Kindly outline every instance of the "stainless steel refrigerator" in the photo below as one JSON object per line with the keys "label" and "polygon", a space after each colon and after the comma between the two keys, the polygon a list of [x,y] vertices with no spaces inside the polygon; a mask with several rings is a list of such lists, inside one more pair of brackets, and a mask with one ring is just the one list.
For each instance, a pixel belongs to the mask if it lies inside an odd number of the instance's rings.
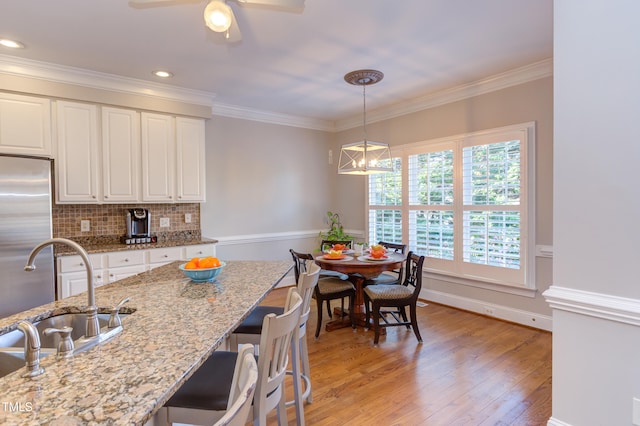
{"label": "stainless steel refrigerator", "polygon": [[23,270],[32,249],[41,242],[52,237],[52,161],[38,158],[0,155],[0,318],[51,302],[55,299],[55,280],[53,250],[51,246],[44,248],[35,259],[36,270],[30,273]]}

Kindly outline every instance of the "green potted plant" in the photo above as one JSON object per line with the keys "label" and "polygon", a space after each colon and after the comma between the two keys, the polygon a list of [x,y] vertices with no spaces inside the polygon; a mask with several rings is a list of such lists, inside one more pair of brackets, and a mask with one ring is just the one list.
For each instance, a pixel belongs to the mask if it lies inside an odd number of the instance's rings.
{"label": "green potted plant", "polygon": [[322,240],[339,241],[353,241],[354,237],[346,233],[345,232],[338,213],[327,211],[327,216],[329,227],[328,231],[324,232],[320,232],[320,236]]}

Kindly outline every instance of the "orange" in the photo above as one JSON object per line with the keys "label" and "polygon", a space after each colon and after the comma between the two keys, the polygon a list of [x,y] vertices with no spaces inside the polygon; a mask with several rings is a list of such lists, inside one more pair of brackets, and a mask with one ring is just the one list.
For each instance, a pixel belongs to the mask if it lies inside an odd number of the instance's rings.
{"label": "orange", "polygon": [[190,261],[186,263],[184,267],[186,269],[197,269],[198,267],[194,262]]}

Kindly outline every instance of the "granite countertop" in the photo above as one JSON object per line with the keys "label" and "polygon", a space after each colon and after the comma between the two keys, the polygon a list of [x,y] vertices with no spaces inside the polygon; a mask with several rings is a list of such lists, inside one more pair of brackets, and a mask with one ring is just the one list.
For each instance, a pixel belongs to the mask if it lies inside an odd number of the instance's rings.
{"label": "granite countertop", "polygon": [[[110,341],[65,360],[57,360],[54,354],[40,359],[46,373],[32,379],[22,378],[23,368],[0,379],[0,425],[75,425],[144,424],[223,341],[293,266],[289,261],[229,261],[214,283],[197,284],[182,275],[176,262],[96,289],[96,302],[100,312],[115,305],[125,296],[131,299],[125,306],[136,311],[122,319],[124,330]],[[86,292],[78,295],[35,308],[0,320],[0,334],[15,328],[21,319],[33,320],[47,312],[65,313],[78,306],[86,307]]]}
{"label": "granite countertop", "polygon": [[[183,239],[161,240],[155,243],[141,244],[131,244],[129,245],[117,242],[107,242],[86,240],[76,241],[90,254],[135,250],[142,250],[158,248],[174,247],[190,245],[207,244],[214,244],[218,242],[216,239],[199,238],[197,239]],[[55,256],[61,256],[75,255],[79,254],[67,245],[55,244]]]}

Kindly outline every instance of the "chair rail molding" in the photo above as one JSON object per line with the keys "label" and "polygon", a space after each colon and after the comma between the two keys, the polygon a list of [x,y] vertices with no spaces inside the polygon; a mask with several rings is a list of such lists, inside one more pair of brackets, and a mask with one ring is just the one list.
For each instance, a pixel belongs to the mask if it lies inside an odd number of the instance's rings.
{"label": "chair rail molding", "polygon": [[542,294],[553,309],[556,309],[580,314],[597,318],[609,320],[636,326],[640,326],[640,300],[593,292],[558,286],[552,286]]}

